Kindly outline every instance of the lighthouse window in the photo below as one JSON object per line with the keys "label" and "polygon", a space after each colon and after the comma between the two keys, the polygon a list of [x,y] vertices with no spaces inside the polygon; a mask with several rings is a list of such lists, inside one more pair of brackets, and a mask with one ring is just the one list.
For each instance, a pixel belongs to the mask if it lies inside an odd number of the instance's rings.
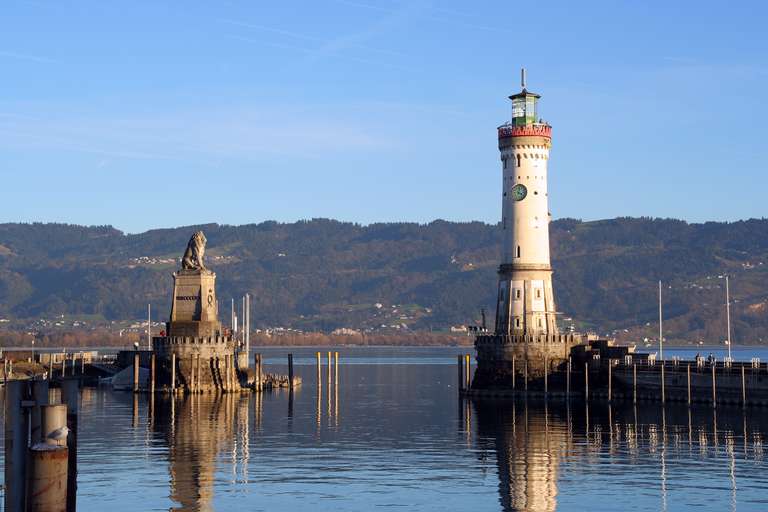
{"label": "lighthouse window", "polygon": [[518,318],[515,319],[516,327],[518,327],[519,329],[520,325],[520,319]]}
{"label": "lighthouse window", "polygon": [[521,165],[521,155],[519,154],[516,155],[517,161],[517,167],[520,167]]}
{"label": "lighthouse window", "polygon": [[538,289],[536,291],[536,298],[539,299],[541,298],[541,291],[542,290]]}
{"label": "lighthouse window", "polygon": [[521,252],[519,244],[517,247],[516,255],[517,253],[517,258],[520,258],[521,256]]}
{"label": "lighthouse window", "polygon": [[542,321],[540,317],[538,320],[538,327],[542,327]]}
{"label": "lighthouse window", "polygon": [[515,297],[518,301],[521,297],[521,293],[520,289],[516,289],[515,292]]}

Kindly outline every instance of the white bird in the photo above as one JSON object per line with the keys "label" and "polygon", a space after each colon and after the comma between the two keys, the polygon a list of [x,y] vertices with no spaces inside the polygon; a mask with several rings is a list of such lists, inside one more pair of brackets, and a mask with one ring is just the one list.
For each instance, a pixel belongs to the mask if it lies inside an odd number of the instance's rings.
{"label": "white bird", "polygon": [[56,429],[48,434],[47,439],[54,441],[58,444],[63,441],[65,442],[70,431],[69,427],[63,426],[57,429]]}

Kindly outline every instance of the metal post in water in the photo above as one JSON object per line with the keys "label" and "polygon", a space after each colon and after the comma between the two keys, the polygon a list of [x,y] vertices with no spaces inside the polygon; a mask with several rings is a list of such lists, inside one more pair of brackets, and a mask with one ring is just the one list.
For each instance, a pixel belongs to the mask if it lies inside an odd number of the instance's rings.
{"label": "metal post in water", "polygon": [[59,512],[67,509],[68,493],[67,483],[68,469],[68,450],[66,446],[51,446],[40,443],[28,448],[28,471],[26,477],[26,510],[37,512]]}
{"label": "metal post in water", "polygon": [[318,388],[319,390],[322,386],[321,377],[321,369],[322,363],[321,358],[321,354],[318,350],[318,352],[316,352],[317,368],[317,381]]}
{"label": "metal post in water", "polygon": [[337,350],[335,353],[334,351],[334,374],[335,380],[334,384],[336,391],[336,396],[338,396],[338,385],[339,377],[338,370],[339,354]]}
{"label": "metal post in water", "polygon": [[512,361],[512,384],[513,392],[516,388],[516,367],[515,369],[516,364],[516,360],[515,356],[513,356]]}
{"label": "metal post in water", "polygon": [[569,355],[566,371],[567,371],[566,378],[566,397],[570,399],[571,372],[572,360],[570,356]]}
{"label": "metal post in water", "polygon": [[544,389],[545,395],[548,394],[548,357],[545,353],[544,377]]}
{"label": "metal post in water", "polygon": [[332,373],[331,358],[331,353],[329,350],[327,353],[327,359],[328,365],[327,374],[328,384],[330,387]]}
{"label": "metal post in water", "polygon": [[139,352],[135,351],[134,355],[133,376],[133,393],[139,393],[139,373],[140,359]]}
{"label": "metal post in water", "polygon": [[662,359],[661,366],[661,399],[663,405],[665,402],[665,363]]}
{"label": "metal post in water", "polygon": [[26,399],[28,388],[26,380],[8,381],[5,389],[4,440],[4,480],[5,486],[3,511],[25,511],[25,485],[27,440],[29,425],[29,418],[22,408],[22,401]]}
{"label": "metal post in water", "polygon": [[67,412],[66,423],[69,430],[67,438],[68,459],[67,470],[67,483],[66,512],[76,512],[77,480],[77,445],[78,425],[79,403],[80,389],[78,380],[70,379],[64,381],[62,385],[62,401],[67,407]]}
{"label": "metal post in water", "polygon": [[690,368],[690,364],[687,364],[687,402],[690,407],[691,404],[691,379]]}
{"label": "metal post in water", "polygon": [[202,388],[202,369],[200,353],[195,353],[196,365],[196,382],[197,392],[200,392]]}
{"label": "metal post in water", "polygon": [[715,362],[712,362],[712,399],[713,407],[716,407],[716,366]]}

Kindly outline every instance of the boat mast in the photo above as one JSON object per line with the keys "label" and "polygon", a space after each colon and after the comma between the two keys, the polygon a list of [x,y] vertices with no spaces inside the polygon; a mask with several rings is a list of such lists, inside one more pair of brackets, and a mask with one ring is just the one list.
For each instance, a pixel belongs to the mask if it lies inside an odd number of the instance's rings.
{"label": "boat mast", "polygon": [[729,276],[726,275],[726,302],[727,324],[727,334],[728,356],[728,360],[731,361],[731,334],[730,311],[729,284]]}
{"label": "boat mast", "polygon": [[660,358],[663,362],[664,359],[663,352],[663,325],[662,302],[662,282],[663,281],[659,280],[659,336]]}

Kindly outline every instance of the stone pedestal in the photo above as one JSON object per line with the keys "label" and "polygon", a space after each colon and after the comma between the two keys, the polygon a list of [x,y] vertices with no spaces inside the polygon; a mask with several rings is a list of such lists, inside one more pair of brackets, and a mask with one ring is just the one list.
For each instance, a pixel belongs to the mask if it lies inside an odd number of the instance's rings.
{"label": "stone pedestal", "polygon": [[[167,336],[153,337],[153,346],[159,364],[157,386],[180,388],[188,392],[234,391],[240,388],[235,361],[235,341],[223,332],[218,317],[215,283],[216,274],[206,269],[193,269],[174,272],[174,291],[170,319],[167,323]],[[177,365],[175,369],[176,382],[171,384],[173,354]]]}

